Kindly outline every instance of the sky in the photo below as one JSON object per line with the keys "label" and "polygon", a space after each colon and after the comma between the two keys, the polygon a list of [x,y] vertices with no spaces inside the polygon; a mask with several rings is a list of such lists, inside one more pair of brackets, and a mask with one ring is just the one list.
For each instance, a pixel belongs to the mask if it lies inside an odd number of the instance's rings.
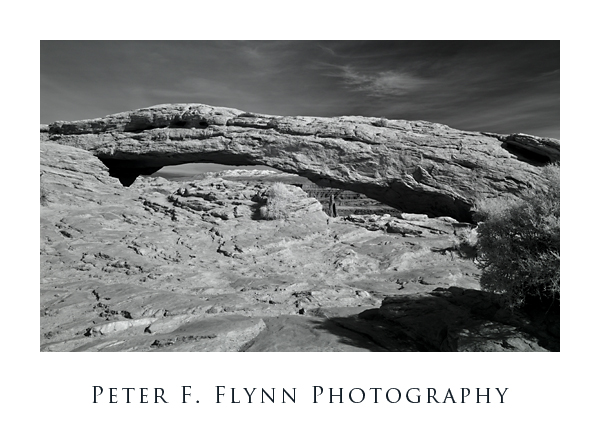
{"label": "sky", "polygon": [[40,41],[40,82],[41,102],[40,123],[96,118],[114,113],[166,103],[198,103],[235,108],[256,113],[279,115],[332,116],[352,115],[438,122],[458,129],[502,133],[524,133],[560,139],[560,41]]}

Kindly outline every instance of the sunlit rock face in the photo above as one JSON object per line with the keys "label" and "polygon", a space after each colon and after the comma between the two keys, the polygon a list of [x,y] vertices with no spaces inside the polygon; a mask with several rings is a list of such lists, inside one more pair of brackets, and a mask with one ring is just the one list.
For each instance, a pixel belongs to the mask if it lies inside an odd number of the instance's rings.
{"label": "sunlit rock face", "polygon": [[102,160],[109,169],[111,176],[117,177],[123,185],[131,185],[140,174],[151,174],[164,166],[196,162],[208,162],[232,165],[264,165],[306,177],[320,185],[352,190],[406,212],[427,214],[431,216],[449,216],[461,221],[470,221],[472,204],[479,197],[492,197],[510,194],[519,195],[528,188],[543,185],[540,170],[542,165],[559,159],[560,145],[558,140],[519,134],[504,135],[456,130],[444,125],[422,121],[392,120],[354,116],[326,118],[318,117],[291,117],[248,113],[236,109],[215,107],[199,104],[176,104],[156,106],[83,121],[53,123],[43,130],[51,141],[88,150]]}
{"label": "sunlit rock face", "polygon": [[129,187],[123,187],[102,162],[88,151],[50,141],[43,131],[40,146],[40,351],[297,351],[511,351],[558,350],[559,324],[541,328],[532,317],[499,309],[494,294],[479,291],[480,270],[475,263],[476,253],[465,241],[475,229],[450,217],[429,218],[424,214],[379,215],[328,217],[319,202],[297,186],[285,185],[286,210],[278,220],[260,217],[272,183],[232,181],[214,176],[182,182],[142,176]]}

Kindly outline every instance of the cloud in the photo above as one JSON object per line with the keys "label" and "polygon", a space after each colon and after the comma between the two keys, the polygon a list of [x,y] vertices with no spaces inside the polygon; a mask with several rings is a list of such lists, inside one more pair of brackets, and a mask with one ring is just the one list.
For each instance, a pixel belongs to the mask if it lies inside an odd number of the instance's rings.
{"label": "cloud", "polygon": [[96,117],[116,112],[164,103],[197,102],[267,114],[324,116],[357,115],[438,122],[469,130],[505,132],[545,133],[559,128],[560,90],[560,68],[558,43],[518,42],[310,41],[53,41],[41,43],[41,121],[70,120]]}
{"label": "cloud", "polygon": [[362,73],[350,66],[340,66],[341,72],[337,75],[345,81],[346,86],[352,90],[364,92],[371,96],[380,97],[388,97],[401,96],[418,90],[429,83],[429,80],[423,79],[406,72],[394,70],[389,70],[379,71],[372,73]]}

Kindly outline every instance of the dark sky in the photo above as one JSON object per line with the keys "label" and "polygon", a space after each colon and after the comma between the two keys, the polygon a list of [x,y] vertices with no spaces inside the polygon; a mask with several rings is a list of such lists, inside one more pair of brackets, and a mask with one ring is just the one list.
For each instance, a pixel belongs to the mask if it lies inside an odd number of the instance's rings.
{"label": "dark sky", "polygon": [[555,138],[560,138],[560,41],[211,41],[41,41],[41,123],[92,118],[157,104],[190,102],[229,107],[265,114],[321,116],[357,115],[438,122],[460,129],[504,133],[520,132]]}

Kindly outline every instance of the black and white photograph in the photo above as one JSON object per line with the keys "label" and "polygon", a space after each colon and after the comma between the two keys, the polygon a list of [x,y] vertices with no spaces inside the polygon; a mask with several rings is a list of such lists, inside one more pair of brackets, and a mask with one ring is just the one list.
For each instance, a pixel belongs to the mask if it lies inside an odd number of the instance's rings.
{"label": "black and white photograph", "polygon": [[594,141],[596,74],[592,8],[536,2],[300,2],[82,2],[61,1],[7,6],[4,37],[5,129],[5,267],[3,407],[8,428],[79,430],[133,429],[288,430],[365,430],[379,427],[427,430],[591,429],[598,382],[593,334],[596,298],[593,215],[596,151]]}
{"label": "black and white photograph", "polygon": [[40,41],[40,352],[560,352],[560,40],[427,41],[365,40],[284,41]]}

